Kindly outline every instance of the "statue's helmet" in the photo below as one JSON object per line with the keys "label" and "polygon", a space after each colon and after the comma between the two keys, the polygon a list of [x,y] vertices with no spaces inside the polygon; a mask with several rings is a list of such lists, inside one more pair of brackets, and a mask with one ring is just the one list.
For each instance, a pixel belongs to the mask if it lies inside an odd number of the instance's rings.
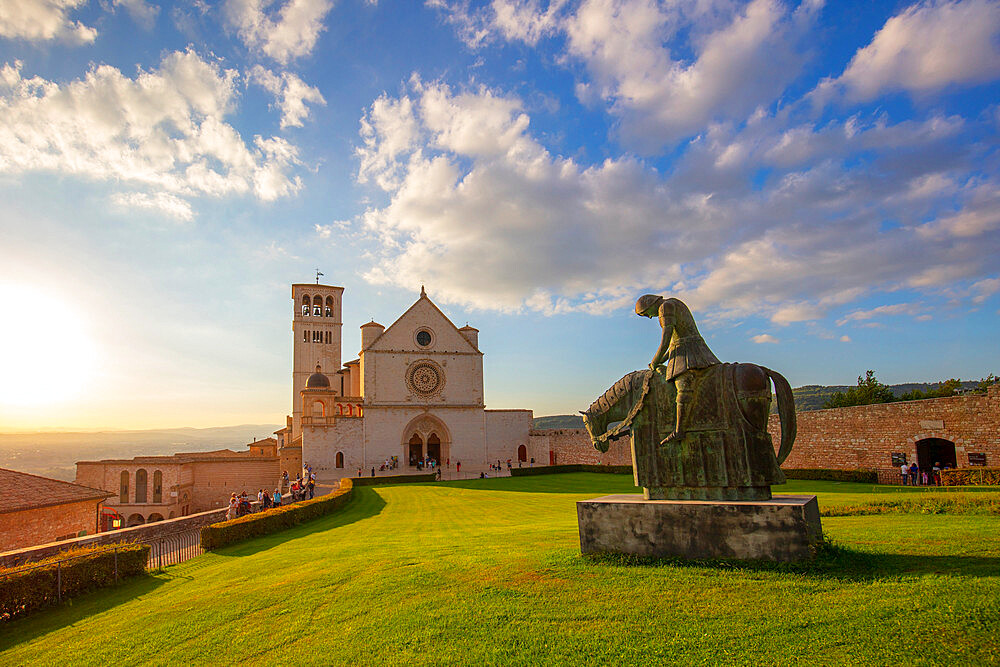
{"label": "statue's helmet", "polygon": [[635,307],[635,311],[637,315],[644,315],[651,307],[658,307],[663,300],[663,297],[651,294],[647,294],[640,297],[637,301]]}

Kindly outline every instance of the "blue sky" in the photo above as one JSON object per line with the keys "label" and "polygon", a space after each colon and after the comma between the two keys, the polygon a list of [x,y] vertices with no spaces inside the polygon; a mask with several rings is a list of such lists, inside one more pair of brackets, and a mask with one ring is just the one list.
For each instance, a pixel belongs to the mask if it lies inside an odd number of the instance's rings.
{"label": "blue sky", "polygon": [[1,429],[207,425],[280,421],[290,405],[290,283],[311,281],[318,266],[328,283],[345,286],[344,361],[359,348],[358,325],[373,318],[387,325],[417,297],[421,284],[456,324],[481,328],[488,408],[528,407],[540,415],[580,410],[618,377],[649,362],[659,341],[658,325],[631,313],[641,293],[673,295],[688,301],[711,347],[722,360],[756,361],[783,372],[793,384],[849,384],[870,367],[886,382],[979,378],[1000,368],[1000,168],[1000,4],[983,0],[907,2],[585,0],[581,2],[494,1],[226,0],[16,0],[0,9],[0,303]]}

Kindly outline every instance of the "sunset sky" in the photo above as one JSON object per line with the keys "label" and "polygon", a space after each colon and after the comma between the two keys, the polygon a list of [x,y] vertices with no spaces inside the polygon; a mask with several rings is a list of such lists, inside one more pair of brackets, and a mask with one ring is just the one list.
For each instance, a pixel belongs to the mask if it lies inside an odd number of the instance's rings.
{"label": "sunset sky", "polygon": [[487,408],[532,408],[538,416],[582,410],[616,378],[648,363],[658,345],[658,324],[633,315],[634,300],[644,292],[678,296],[690,305],[711,348],[724,361],[756,361],[782,372],[792,384],[851,384],[869,367],[886,383],[979,378],[1000,367],[1000,3],[988,0],[903,2],[585,0],[581,2],[324,0],[11,0],[0,9],[0,429],[196,426],[281,422],[291,406],[291,283],[315,281],[344,286],[344,362],[357,357],[360,324],[373,318],[387,326],[417,298],[421,286],[456,324],[477,326],[485,356]]}

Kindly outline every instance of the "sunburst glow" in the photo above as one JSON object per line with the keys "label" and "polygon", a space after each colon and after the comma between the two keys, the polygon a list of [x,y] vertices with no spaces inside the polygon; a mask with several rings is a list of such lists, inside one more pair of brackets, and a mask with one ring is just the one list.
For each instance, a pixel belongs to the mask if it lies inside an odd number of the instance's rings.
{"label": "sunburst glow", "polygon": [[96,365],[96,347],[80,314],[71,306],[59,298],[31,287],[0,284],[0,403],[7,405],[32,406],[60,402],[77,395],[86,388],[93,378]]}

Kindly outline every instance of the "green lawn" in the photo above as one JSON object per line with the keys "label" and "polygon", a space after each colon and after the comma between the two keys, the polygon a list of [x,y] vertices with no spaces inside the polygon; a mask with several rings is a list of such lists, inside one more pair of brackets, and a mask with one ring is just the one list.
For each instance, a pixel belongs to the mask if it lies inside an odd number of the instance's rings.
{"label": "green lawn", "polygon": [[[810,565],[781,566],[656,562],[628,566],[613,558],[585,559],[579,553],[574,501],[598,495],[633,491],[630,476],[579,473],[437,484],[360,488],[344,512],[276,535],[231,547],[0,627],[0,665],[219,664],[665,664],[997,664],[1000,660],[1000,516],[899,514],[823,518],[824,532],[835,544]],[[913,491],[859,484],[795,481],[775,491],[818,494],[821,507],[860,503]]]}

